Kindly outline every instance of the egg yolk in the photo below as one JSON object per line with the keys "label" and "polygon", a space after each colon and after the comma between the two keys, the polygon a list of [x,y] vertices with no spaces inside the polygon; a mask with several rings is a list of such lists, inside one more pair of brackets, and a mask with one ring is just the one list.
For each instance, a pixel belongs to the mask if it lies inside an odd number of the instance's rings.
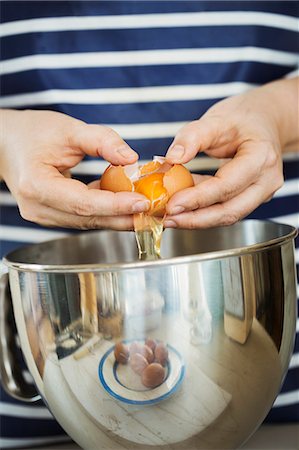
{"label": "egg yolk", "polygon": [[140,171],[140,173],[142,176],[147,175],[158,170],[161,166],[161,162],[160,164],[158,161],[152,161],[145,164],[146,165],[141,166]]}
{"label": "egg yolk", "polygon": [[168,197],[168,193],[163,184],[164,173],[153,173],[143,177],[135,182],[134,183],[135,188],[135,192],[142,194],[148,198],[151,202],[153,209],[157,203],[158,204],[163,201],[165,201]]}

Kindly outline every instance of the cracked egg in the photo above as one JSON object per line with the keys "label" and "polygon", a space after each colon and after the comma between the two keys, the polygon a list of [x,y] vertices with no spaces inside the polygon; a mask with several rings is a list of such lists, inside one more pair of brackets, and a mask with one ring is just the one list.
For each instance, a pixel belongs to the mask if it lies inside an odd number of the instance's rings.
{"label": "cracked egg", "polygon": [[163,217],[166,211],[166,205],[169,200],[176,192],[194,185],[192,176],[188,169],[178,163],[173,165],[169,163],[162,157],[154,157],[154,160],[140,166],[136,163],[131,165],[123,166],[118,166],[110,165],[103,174],[100,181],[100,189],[107,190],[114,192],[129,191],[140,193],[149,199],[151,205],[147,214],[152,216]]}

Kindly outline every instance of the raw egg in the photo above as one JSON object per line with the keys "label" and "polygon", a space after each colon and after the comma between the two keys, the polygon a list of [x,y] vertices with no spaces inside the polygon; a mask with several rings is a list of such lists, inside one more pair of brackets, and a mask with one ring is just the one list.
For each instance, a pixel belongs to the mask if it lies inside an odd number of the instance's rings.
{"label": "raw egg", "polygon": [[110,165],[104,172],[100,181],[100,188],[104,190],[108,190],[113,192],[132,191],[142,194],[150,200],[150,208],[147,214],[154,216],[162,217],[165,215],[166,205],[169,200],[176,192],[194,185],[193,179],[191,173],[184,166],[179,164],[171,165],[162,157],[154,157],[154,160],[144,165],[139,167],[137,163],[125,166],[116,166]]}

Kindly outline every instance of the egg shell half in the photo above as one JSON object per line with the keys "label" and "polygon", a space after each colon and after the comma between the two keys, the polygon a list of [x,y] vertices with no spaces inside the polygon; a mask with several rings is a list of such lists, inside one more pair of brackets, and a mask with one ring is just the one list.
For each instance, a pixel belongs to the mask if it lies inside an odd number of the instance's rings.
{"label": "egg shell half", "polygon": [[128,192],[133,191],[134,187],[130,179],[127,175],[125,171],[124,166],[116,166],[110,165],[104,172],[101,178],[100,183],[100,188],[104,190],[108,190],[114,192],[123,192],[121,191]]}
{"label": "egg shell half", "polygon": [[163,182],[164,186],[168,193],[170,199],[176,192],[194,186],[193,178],[191,174],[188,169],[187,169],[182,165],[176,164],[164,174]]}

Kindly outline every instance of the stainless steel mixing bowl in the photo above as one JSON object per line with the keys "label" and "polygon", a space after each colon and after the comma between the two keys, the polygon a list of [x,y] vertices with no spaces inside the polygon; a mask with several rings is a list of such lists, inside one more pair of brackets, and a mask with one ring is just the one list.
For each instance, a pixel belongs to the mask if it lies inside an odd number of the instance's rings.
{"label": "stainless steel mixing bowl", "polygon": [[[157,261],[138,261],[134,233],[106,231],[82,233],[74,236],[21,248],[6,256],[14,314],[23,352],[39,392],[60,424],[83,449],[217,449],[237,448],[251,435],[264,419],[278,393],[292,353],[296,319],[296,291],[294,253],[296,230],[287,225],[258,221],[245,221],[230,227],[205,230],[166,230],[162,242],[162,259]],[[9,295],[2,279],[1,373],[3,386],[16,397],[31,401],[38,395],[26,383],[13,355],[11,332],[5,320],[8,314]],[[166,348],[167,357],[163,362],[163,378],[158,386],[148,387],[142,375],[133,370],[133,346],[141,348],[149,338]],[[115,359],[114,350],[119,341],[131,352],[122,362]]]}

